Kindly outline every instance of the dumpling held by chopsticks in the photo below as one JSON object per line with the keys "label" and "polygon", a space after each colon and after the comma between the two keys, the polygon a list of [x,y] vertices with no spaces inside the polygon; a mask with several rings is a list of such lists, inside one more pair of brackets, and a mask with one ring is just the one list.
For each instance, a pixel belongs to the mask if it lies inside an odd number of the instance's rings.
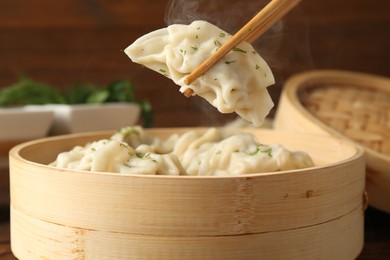
{"label": "dumpling held by chopsticks", "polygon": [[260,126],[274,105],[266,87],[274,84],[274,78],[271,70],[265,61],[254,49],[250,43],[242,42],[202,76],[189,85],[184,84],[185,78],[229,39],[231,35],[219,28],[205,21],[195,21],[188,25],[175,24],[149,33],[141,37],[125,49],[125,52],[133,62],[141,64],[172,79],[180,87],[180,91],[184,92],[188,89],[193,90],[194,94],[201,96],[205,99],[222,113],[230,113],[235,112],[244,119],[252,123],[256,126]]}

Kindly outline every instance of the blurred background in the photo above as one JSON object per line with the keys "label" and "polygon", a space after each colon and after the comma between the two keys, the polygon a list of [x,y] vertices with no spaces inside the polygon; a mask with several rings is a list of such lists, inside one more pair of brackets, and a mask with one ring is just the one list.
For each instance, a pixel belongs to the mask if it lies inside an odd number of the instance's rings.
{"label": "blurred background", "polygon": [[[5,87],[17,81],[20,75],[26,75],[36,80],[48,83],[62,89],[78,81],[85,81],[100,85],[104,85],[115,80],[127,79],[135,85],[137,98],[149,100],[154,110],[154,127],[217,125],[222,124],[232,119],[235,115],[221,115],[210,105],[198,97],[185,98],[178,90],[178,86],[159,74],[133,63],[122,51],[140,36],[173,23],[188,23],[197,19],[206,19],[233,34],[261,9],[269,1],[196,0],[175,0],[171,1],[153,0],[76,0],[58,1],[36,0],[0,0],[0,88]],[[315,69],[339,69],[363,72],[390,77],[390,0],[326,0],[305,0],[296,8],[255,43],[256,50],[266,59],[274,73],[277,81],[269,90],[276,104],[286,79],[295,73]]]}
{"label": "blurred background", "polygon": [[[153,127],[168,127],[222,125],[235,118],[234,114],[222,115],[213,107],[198,97],[187,98],[178,91],[179,87],[170,80],[161,75],[132,62],[123,52],[125,48],[142,35],[174,23],[189,23],[194,20],[205,19],[217,25],[232,35],[270,1],[260,0],[72,0],[55,1],[45,0],[0,0],[0,90],[18,81],[21,75],[49,84],[60,90],[65,90],[76,82],[88,82],[102,86],[117,80],[129,80],[135,87],[135,94],[139,100],[148,100],[153,108],[154,118]],[[326,69],[355,71],[390,77],[390,0],[303,0],[300,5],[255,42],[255,47],[269,64],[276,78],[276,84],[268,88],[276,105],[269,117],[274,115],[284,83],[288,78],[297,73],[310,70]],[[9,187],[7,159],[8,149],[14,143],[2,144],[0,148],[0,218],[3,222],[0,229],[0,258],[10,256],[12,260],[9,243]],[[389,227],[381,227],[368,233],[365,254],[375,256],[369,259],[385,259],[375,257],[376,254],[386,254],[388,246],[388,235]],[[388,215],[368,218],[367,225],[386,223]]]}

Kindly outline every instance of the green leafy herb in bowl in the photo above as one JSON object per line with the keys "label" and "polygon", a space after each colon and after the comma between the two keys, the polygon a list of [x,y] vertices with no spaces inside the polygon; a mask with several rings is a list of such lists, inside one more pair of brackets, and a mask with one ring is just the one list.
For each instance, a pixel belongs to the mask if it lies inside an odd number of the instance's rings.
{"label": "green leafy herb in bowl", "polygon": [[67,102],[64,97],[59,91],[47,84],[37,82],[29,78],[23,77],[19,81],[15,83],[10,86],[0,89],[0,107],[15,106],[34,104],[40,105],[41,104],[63,104]]}
{"label": "green leafy herb in bowl", "polygon": [[153,123],[153,111],[149,102],[145,100],[138,100],[135,95],[135,90],[133,84],[127,80],[121,80],[115,81],[103,87],[88,83],[77,83],[62,92],[49,84],[39,82],[27,77],[21,77],[19,81],[11,85],[0,90],[0,107],[7,107],[29,105],[60,104],[67,104],[71,105],[82,104],[93,104],[116,103],[120,102],[125,103],[134,103],[139,105],[141,110],[141,118],[145,127],[150,127]]}

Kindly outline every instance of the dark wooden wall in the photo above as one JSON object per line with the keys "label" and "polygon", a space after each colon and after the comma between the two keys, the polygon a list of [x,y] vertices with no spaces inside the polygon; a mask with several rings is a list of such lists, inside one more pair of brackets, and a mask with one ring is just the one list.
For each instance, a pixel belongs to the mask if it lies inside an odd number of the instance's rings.
{"label": "dark wooden wall", "polygon": [[[124,78],[131,80],[136,85],[138,97],[148,99],[155,109],[155,126],[190,126],[225,123],[232,116],[222,116],[198,97],[186,98],[177,91],[178,87],[169,80],[153,72],[132,63],[121,50],[145,33],[166,26],[164,19],[167,1],[157,0],[75,0],[60,1],[38,0],[0,0],[0,87],[13,83],[21,73],[63,88],[79,80],[102,84]],[[338,69],[358,71],[390,77],[390,0],[304,0],[298,7],[284,19],[282,29],[259,40],[259,51],[268,61],[276,76],[277,84],[270,91],[276,103],[285,80],[294,73],[312,69]],[[240,15],[240,10],[247,5],[254,15],[257,9],[250,6],[251,1],[214,0],[209,2],[223,2],[218,8],[209,12],[207,19],[228,22],[231,28],[223,28],[232,33],[251,18],[247,10]],[[231,13],[219,18],[216,14],[232,7],[235,2],[241,6],[233,6],[235,16],[231,17]]]}

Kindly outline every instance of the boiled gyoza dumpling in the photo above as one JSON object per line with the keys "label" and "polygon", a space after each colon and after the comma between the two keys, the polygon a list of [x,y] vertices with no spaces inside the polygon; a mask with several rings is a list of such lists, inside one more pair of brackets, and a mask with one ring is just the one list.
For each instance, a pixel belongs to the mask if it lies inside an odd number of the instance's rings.
{"label": "boiled gyoza dumpling", "polygon": [[181,86],[180,91],[183,92],[190,87],[195,93],[205,99],[222,113],[230,113],[235,112],[244,119],[251,122],[256,126],[260,126],[274,104],[267,90],[268,86],[274,84],[274,77],[268,65],[249,43],[244,42],[240,44],[230,52],[219,62],[203,75],[189,85],[184,84],[184,79],[232,36],[217,27],[205,21],[195,21],[188,25],[175,24],[162,29],[157,30],[143,36],[126,48],[125,52],[133,62],[141,64],[172,79],[176,84]]}
{"label": "boiled gyoza dumpling", "polygon": [[164,140],[150,135],[138,126],[120,128],[111,138],[96,141],[89,143],[84,146],[77,146],[68,151],[60,153],[50,166],[79,170],[97,172],[111,172],[124,174],[160,175],[227,176],[297,169],[315,166],[308,153],[297,151],[290,151],[278,144],[265,145],[260,143],[252,134],[238,132],[234,129],[225,128],[193,129],[180,134],[174,134]]}

